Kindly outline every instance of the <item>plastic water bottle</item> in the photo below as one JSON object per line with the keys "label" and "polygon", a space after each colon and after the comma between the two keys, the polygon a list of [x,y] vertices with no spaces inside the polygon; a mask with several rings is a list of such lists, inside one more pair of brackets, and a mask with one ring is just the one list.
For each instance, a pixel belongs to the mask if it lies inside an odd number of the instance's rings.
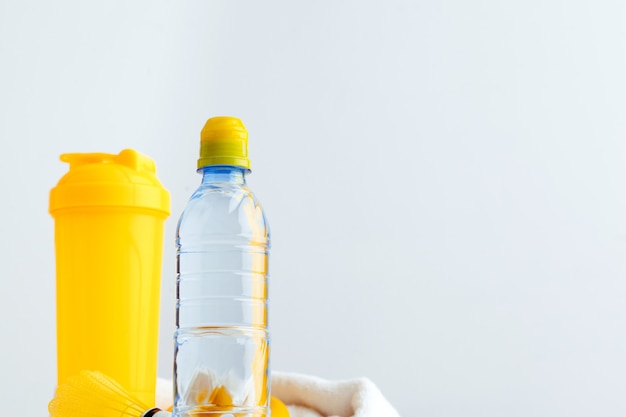
{"label": "plastic water bottle", "polygon": [[268,416],[270,378],[269,357],[270,342],[267,317],[269,229],[261,206],[246,184],[246,175],[250,173],[246,129],[239,119],[231,117],[216,117],[208,120],[202,131],[198,171],[203,176],[201,185],[192,195],[178,223],[177,236],[177,303],[174,374],[174,416]]}

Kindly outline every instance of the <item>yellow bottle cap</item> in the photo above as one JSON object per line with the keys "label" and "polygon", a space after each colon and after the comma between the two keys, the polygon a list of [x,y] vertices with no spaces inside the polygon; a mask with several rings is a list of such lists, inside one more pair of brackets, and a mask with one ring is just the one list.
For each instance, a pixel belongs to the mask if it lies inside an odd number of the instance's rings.
{"label": "yellow bottle cap", "polygon": [[132,149],[125,149],[118,154],[96,153],[70,153],[61,155],[60,160],[70,164],[70,170],[61,178],[56,187],[51,190],[49,210],[53,216],[60,210],[72,208],[101,207],[129,207],[155,210],[166,217],[170,214],[170,199],[168,191],[164,189],[156,176],[156,169],[154,161],[150,158]]}
{"label": "yellow bottle cap", "polygon": [[198,169],[208,166],[217,165],[226,165],[237,166],[248,169],[250,168],[250,161],[248,157],[248,133],[244,125],[240,119],[233,117],[221,116],[208,119],[201,132],[200,156],[197,165]]}

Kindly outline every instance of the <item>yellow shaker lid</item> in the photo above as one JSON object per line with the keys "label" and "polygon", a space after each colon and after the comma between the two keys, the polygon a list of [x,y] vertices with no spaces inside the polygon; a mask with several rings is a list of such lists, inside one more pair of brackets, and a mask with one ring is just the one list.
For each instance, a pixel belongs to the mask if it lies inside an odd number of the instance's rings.
{"label": "yellow shaker lid", "polygon": [[59,181],[56,187],[51,189],[49,211],[53,216],[63,209],[93,207],[124,207],[141,208],[154,210],[164,217],[170,215],[170,198],[169,193],[161,184],[156,176],[156,166],[152,159],[132,149],[125,149],[118,154],[98,153],[69,153],[61,155],[61,161],[69,163],[70,169]]}
{"label": "yellow shaker lid", "polygon": [[200,156],[198,160],[197,168],[199,169],[207,166],[218,165],[229,165],[250,169],[250,161],[248,157],[248,133],[244,125],[240,119],[234,117],[220,116],[208,119],[201,132]]}

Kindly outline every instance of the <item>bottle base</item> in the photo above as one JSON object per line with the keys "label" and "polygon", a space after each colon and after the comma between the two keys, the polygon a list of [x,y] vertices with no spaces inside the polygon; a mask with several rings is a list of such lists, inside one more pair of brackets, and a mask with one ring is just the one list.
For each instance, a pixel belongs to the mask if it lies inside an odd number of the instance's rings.
{"label": "bottle base", "polygon": [[212,406],[206,405],[208,406],[199,406],[184,410],[178,409],[174,409],[172,413],[172,417],[265,417],[269,416],[267,408],[263,407],[228,407]]}

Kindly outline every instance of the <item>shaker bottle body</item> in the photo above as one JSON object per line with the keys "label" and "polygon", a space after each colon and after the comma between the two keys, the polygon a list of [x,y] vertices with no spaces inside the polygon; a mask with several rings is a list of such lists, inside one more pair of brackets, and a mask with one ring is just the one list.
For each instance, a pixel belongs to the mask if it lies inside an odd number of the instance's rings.
{"label": "shaker bottle body", "polygon": [[[73,166],[51,195],[51,212],[55,219],[55,237],[57,276],[57,338],[58,380],[59,384],[84,369],[98,370],[112,377],[145,404],[154,405],[157,357],[163,227],[169,205],[168,194],[153,177],[146,181],[143,176],[154,177],[154,173],[143,172],[137,177],[135,170],[140,164],[125,165],[119,155],[109,155],[101,161],[93,161],[83,155],[90,162]],[[159,196],[155,199],[141,197],[142,192]],[[146,157],[135,153],[131,157],[145,162]]]}

